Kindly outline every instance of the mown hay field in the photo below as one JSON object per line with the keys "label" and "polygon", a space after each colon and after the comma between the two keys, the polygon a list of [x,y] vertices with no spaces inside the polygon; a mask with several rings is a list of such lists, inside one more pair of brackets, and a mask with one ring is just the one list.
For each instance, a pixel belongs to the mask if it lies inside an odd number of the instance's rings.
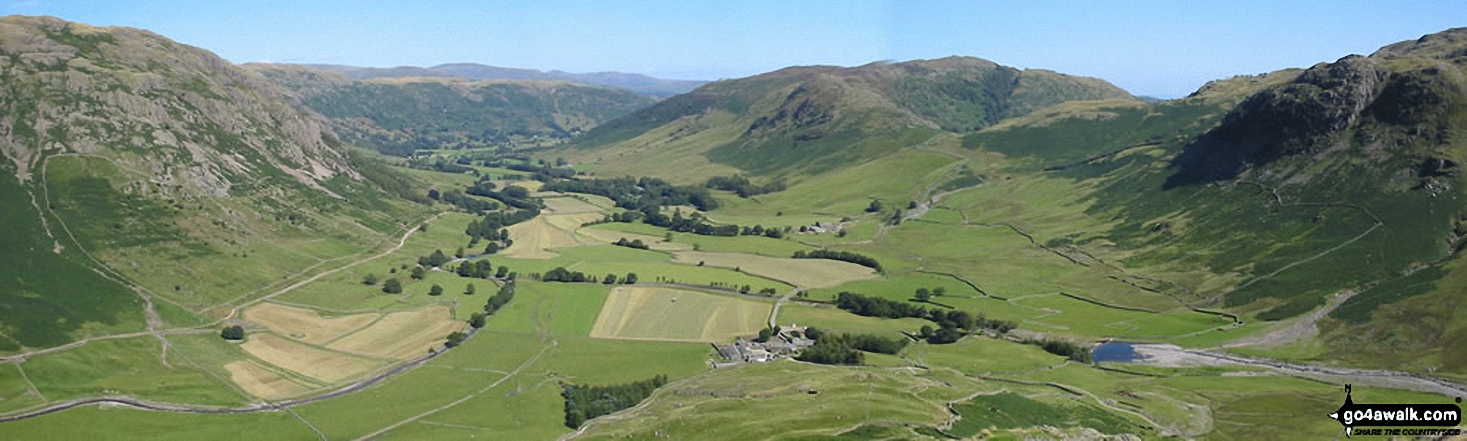
{"label": "mown hay field", "polygon": [[342,338],[328,345],[329,349],[376,357],[403,360],[426,354],[428,349],[443,341],[448,334],[458,330],[463,323],[453,320],[448,306],[437,306],[418,310],[391,313],[366,328]]}
{"label": "mown hay field", "polygon": [[590,334],[592,337],[603,338],[710,342],[728,342],[739,336],[753,335],[764,327],[772,307],[768,304],[694,291],[661,288],[620,287],[613,289],[602,309]]}
{"label": "mown hay field", "polygon": [[323,317],[316,311],[308,309],[269,303],[262,303],[245,310],[244,317],[247,321],[261,325],[280,335],[313,344],[321,344],[340,336],[368,325],[381,315],[368,313],[347,315],[339,317]]}
{"label": "mown hay field", "polygon": [[225,365],[224,368],[229,372],[231,380],[251,395],[266,399],[280,399],[297,395],[308,390],[303,386],[252,361],[236,361]]}
{"label": "mown hay field", "polygon": [[305,376],[330,383],[349,379],[370,371],[380,366],[378,362],[341,353],[331,352],[295,342],[272,334],[254,334],[249,337],[247,342],[241,345],[242,349],[263,361]]}
{"label": "mown hay field", "polygon": [[806,288],[818,288],[831,287],[854,281],[875,279],[878,277],[875,271],[863,266],[837,260],[780,258],[738,253],[715,253],[695,251],[674,253],[676,262],[728,268],[736,268],[744,272],[786,282]]}

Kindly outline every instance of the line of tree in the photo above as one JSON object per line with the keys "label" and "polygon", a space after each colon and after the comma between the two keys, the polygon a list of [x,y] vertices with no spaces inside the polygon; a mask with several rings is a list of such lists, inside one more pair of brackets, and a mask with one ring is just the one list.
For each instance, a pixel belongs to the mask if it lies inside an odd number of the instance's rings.
{"label": "line of tree", "polygon": [[879,271],[883,271],[882,267],[879,262],[873,258],[852,252],[820,249],[822,250],[800,251],[796,251],[792,257],[798,259],[825,259],[843,261],[871,268]]}
{"label": "line of tree", "polygon": [[562,394],[564,401],[565,425],[573,429],[578,428],[588,420],[629,408],[646,399],[658,388],[667,383],[667,376],[658,375],[646,380],[605,386],[595,386],[584,384],[562,384]]}
{"label": "line of tree", "polygon": [[1091,363],[1093,360],[1093,353],[1089,347],[1081,344],[1066,340],[1056,339],[1043,339],[1041,340],[1025,340],[1026,343],[1038,346],[1052,354],[1066,357],[1073,361],[1081,363]]}
{"label": "line of tree", "polygon": [[910,340],[903,338],[887,338],[872,334],[828,334],[820,333],[816,343],[827,340],[831,343],[843,344],[858,350],[866,352],[889,354],[895,354],[905,347]]}
{"label": "line of tree", "polygon": [[957,310],[929,309],[925,307],[904,302],[846,292],[842,292],[837,295],[836,304],[838,308],[863,316],[889,318],[917,318],[933,321],[938,325],[938,329],[933,329],[929,326],[924,326],[919,335],[930,343],[941,344],[956,342],[965,333],[985,329],[1000,333],[1006,333],[1017,327],[1017,323],[1012,321],[989,319],[982,314],[975,316],[965,311]]}
{"label": "line of tree", "polygon": [[494,183],[482,180],[469,188],[466,192],[471,195],[481,196],[494,199],[508,206],[520,209],[537,209],[542,207],[542,201],[531,197],[529,191],[525,188],[513,185],[509,185],[500,191],[495,191]]}
{"label": "line of tree", "polygon": [[691,205],[702,211],[710,211],[718,208],[718,203],[706,188],[697,186],[676,186],[660,179],[644,177],[639,179],[627,177],[610,179],[564,179],[548,181],[541,190],[599,195],[612,199],[618,207],[644,212],[655,211],[661,206]]}
{"label": "line of tree", "polygon": [[488,210],[494,210],[498,209],[500,205],[493,201],[489,201],[468,196],[463,191],[456,189],[449,190],[441,193],[435,189],[430,189],[426,195],[431,199],[454,205],[464,211],[476,214]]}
{"label": "line of tree", "polygon": [[782,191],[786,188],[785,184],[777,181],[772,183],[761,186],[753,184],[749,179],[740,175],[734,175],[730,176],[720,176],[709,178],[704,187],[734,192],[742,198]]}
{"label": "line of tree", "polygon": [[[538,280],[546,282],[558,282],[581,283],[586,282],[597,283],[598,279],[594,276],[590,276],[579,271],[572,271],[568,270],[563,267],[558,267],[538,276]],[[623,284],[635,284],[639,277],[634,273],[629,273],[619,281]]]}
{"label": "line of tree", "polygon": [[515,292],[515,282],[512,280],[507,280],[500,288],[496,294],[488,299],[484,308],[484,312],[486,316],[492,315],[514,298]]}

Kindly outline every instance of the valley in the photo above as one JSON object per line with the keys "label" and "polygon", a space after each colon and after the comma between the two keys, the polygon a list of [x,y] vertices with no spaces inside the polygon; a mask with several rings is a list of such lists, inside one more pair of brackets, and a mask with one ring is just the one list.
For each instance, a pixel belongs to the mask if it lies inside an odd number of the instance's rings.
{"label": "valley", "polygon": [[[236,65],[144,30],[94,27],[50,18],[0,17],[6,184],[0,184],[5,258],[0,277],[0,439],[1049,439],[1287,439],[1339,437],[1340,424],[1328,418],[1348,383],[1357,402],[1446,403],[1467,391],[1467,359],[1460,358],[1463,214],[1464,30],[1456,29],[1311,67],[1214,81],[1186,98],[1144,102],[1106,81],[961,57],[847,67],[809,66],[714,82],[663,99],[583,84],[413,77],[357,79],[305,66]],[[1142,356],[1137,362],[1095,361],[1091,348],[1110,341],[1131,342]]]}

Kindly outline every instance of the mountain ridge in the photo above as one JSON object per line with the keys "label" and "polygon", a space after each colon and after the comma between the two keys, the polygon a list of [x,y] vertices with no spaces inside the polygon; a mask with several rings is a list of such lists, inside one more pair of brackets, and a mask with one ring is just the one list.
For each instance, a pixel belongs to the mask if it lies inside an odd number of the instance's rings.
{"label": "mountain ridge", "polygon": [[303,66],[339,73],[353,79],[364,80],[379,78],[423,77],[452,77],[476,80],[492,79],[513,80],[543,80],[564,81],[602,87],[609,87],[628,90],[641,94],[657,97],[666,97],[687,92],[707,82],[696,80],[662,79],[643,74],[608,71],[583,73],[573,73],[556,70],[544,71],[535,69],[499,67],[473,63],[446,63],[429,67],[403,66],[383,68],[328,64],[297,64]]}

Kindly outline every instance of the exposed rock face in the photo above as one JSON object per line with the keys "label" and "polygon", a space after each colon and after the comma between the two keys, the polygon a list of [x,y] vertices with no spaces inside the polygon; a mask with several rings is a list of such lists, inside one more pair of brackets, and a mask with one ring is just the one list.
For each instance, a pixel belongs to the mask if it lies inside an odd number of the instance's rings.
{"label": "exposed rock face", "polygon": [[320,182],[338,175],[358,179],[329,129],[317,115],[296,108],[291,98],[258,75],[239,68],[207,51],[183,45],[146,31],[128,28],[98,28],[47,17],[0,17],[0,116],[0,152],[14,167],[21,182],[32,180],[43,157],[60,153],[102,155],[123,166],[152,173],[157,184],[187,186],[203,194],[229,195],[234,186],[263,174],[281,173],[308,187],[329,193]]}
{"label": "exposed rock face", "polygon": [[[1452,116],[1463,94],[1463,72],[1453,61],[1458,50],[1443,45],[1452,44],[1467,47],[1467,33],[1453,30],[1412,42],[1388,46],[1370,57],[1354,55],[1307,69],[1291,82],[1263,89],[1237,104],[1219,125],[1197,139],[1173,164],[1179,171],[1167,181],[1170,186],[1231,179],[1251,169],[1267,168],[1282,158],[1310,155],[1321,161],[1331,156],[1354,155],[1373,163],[1382,163],[1398,156],[1419,156],[1416,161],[1425,160],[1436,154],[1424,148],[1404,151],[1406,145],[1448,143],[1453,125]],[[1278,169],[1260,173],[1284,176],[1294,171]]]}

